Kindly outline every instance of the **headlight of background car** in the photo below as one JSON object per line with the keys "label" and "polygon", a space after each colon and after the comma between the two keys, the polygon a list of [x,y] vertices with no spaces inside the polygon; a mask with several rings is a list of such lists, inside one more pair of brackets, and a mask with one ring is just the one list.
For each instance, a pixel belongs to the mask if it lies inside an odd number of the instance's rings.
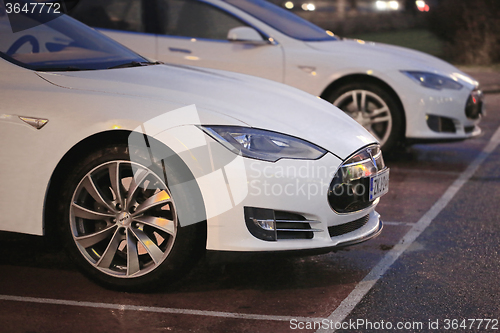
{"label": "headlight of background car", "polygon": [[428,88],[439,90],[445,89],[460,90],[463,86],[459,83],[452,79],[448,77],[428,72],[412,71],[401,71],[406,75],[415,80],[421,85]]}
{"label": "headlight of background car", "polygon": [[245,157],[274,162],[282,158],[295,159],[304,159],[313,160],[322,157],[327,151],[306,141],[290,136],[274,132],[246,127],[228,126],[200,126],[206,133],[232,151]]}
{"label": "headlight of background car", "polygon": [[379,145],[371,145],[360,150],[345,161],[338,170],[330,185],[328,195],[328,200],[331,207],[338,213],[347,213],[354,212],[368,207],[373,203],[369,199],[370,176],[374,175],[386,168]]}

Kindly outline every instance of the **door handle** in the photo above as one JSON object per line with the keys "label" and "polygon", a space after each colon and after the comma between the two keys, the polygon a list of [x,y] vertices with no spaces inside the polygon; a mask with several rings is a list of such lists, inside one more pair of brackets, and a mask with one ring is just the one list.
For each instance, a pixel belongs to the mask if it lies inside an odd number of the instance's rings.
{"label": "door handle", "polygon": [[178,52],[182,53],[191,54],[192,52],[191,50],[178,48],[169,47],[169,51],[174,52]]}

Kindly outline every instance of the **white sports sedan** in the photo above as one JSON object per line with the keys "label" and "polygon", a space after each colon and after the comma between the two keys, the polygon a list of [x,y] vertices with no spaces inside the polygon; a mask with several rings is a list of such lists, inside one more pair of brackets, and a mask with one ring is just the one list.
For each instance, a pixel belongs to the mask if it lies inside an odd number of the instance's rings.
{"label": "white sports sedan", "polygon": [[[9,20],[0,6],[0,97],[2,104],[0,119],[0,212],[0,230],[38,235],[55,233],[74,261],[88,277],[108,287],[126,290],[143,290],[170,283],[189,269],[206,250],[239,252],[305,250],[318,249],[326,251],[364,241],[379,234],[383,226],[375,207],[388,188],[389,170],[385,165],[377,141],[361,126],[329,103],[296,89],[267,80],[228,72],[152,63],[92,29],[65,15],[54,18],[21,12]],[[25,22],[14,29],[11,24]]]}
{"label": "white sports sedan", "polygon": [[482,112],[482,95],[478,87],[478,82],[446,62],[422,53],[399,47],[338,38],[333,33],[321,29],[286,10],[264,0],[81,0],[71,15],[89,25],[101,28],[104,33],[132,49],[151,58],[175,64],[189,64],[203,67],[228,70],[258,76],[287,84],[323,98],[341,109],[361,124],[388,150],[400,142],[453,141],[473,137],[480,133],[479,123]]}

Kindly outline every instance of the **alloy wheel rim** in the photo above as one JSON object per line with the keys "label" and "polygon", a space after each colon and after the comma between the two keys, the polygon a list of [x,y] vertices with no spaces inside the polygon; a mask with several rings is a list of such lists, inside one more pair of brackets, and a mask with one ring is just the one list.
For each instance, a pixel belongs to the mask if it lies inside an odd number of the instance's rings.
{"label": "alloy wheel rim", "polygon": [[389,107],[385,101],[373,92],[366,90],[359,89],[346,92],[337,98],[332,104],[339,108],[359,123],[366,129],[379,141],[382,147],[387,142],[392,130],[392,116]]}
{"label": "alloy wheel rim", "polygon": [[77,186],[72,198],[70,210],[70,223],[73,239],[79,251],[93,267],[110,276],[121,278],[130,278],[144,275],[158,267],[169,255],[177,234],[177,215],[173,199],[164,181],[148,168],[136,163],[122,160],[103,163],[86,174]]}

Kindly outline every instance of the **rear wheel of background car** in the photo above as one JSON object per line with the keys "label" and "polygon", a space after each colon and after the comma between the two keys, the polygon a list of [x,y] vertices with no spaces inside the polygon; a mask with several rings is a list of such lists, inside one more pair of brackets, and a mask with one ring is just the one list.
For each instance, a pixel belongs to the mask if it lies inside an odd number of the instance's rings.
{"label": "rear wheel of background car", "polygon": [[[206,236],[206,226],[205,221],[181,228],[176,207],[177,200],[187,199],[173,197],[165,181],[164,175],[174,176],[160,160],[152,164],[148,152],[141,152],[139,148],[135,148],[124,145],[113,145],[98,149],[78,163],[72,170],[68,170],[66,179],[62,187],[58,214],[61,218],[60,225],[60,233],[68,253],[71,258],[88,277],[106,287],[126,291],[145,291],[168,286],[178,281],[197,261],[205,250]],[[134,161],[131,161],[129,150],[134,150]]]}
{"label": "rear wheel of background car", "polygon": [[366,129],[379,141],[384,151],[390,151],[402,138],[403,134],[403,111],[399,105],[391,95],[375,84],[371,83],[352,82],[344,85],[330,92],[326,97],[327,100],[342,110],[363,126]]}

